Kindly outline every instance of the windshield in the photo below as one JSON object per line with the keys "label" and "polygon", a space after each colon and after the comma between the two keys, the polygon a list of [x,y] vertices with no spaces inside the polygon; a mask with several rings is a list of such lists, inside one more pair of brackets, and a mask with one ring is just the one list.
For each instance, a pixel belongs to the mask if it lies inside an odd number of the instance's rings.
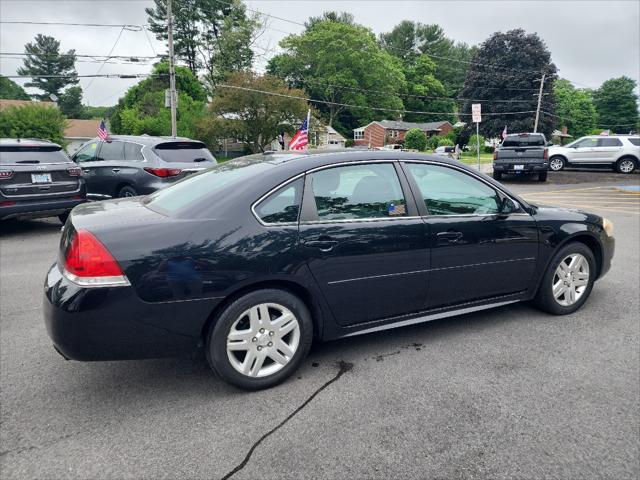
{"label": "windshield", "polygon": [[216,162],[213,156],[203,143],[199,142],[165,142],[155,146],[154,151],[161,159],[167,162],[178,162],[182,163],[199,162]]}
{"label": "windshield", "polygon": [[546,146],[546,142],[545,138],[541,135],[516,135],[512,136],[507,136],[502,143],[502,147],[521,147],[542,146]]}
{"label": "windshield", "polygon": [[274,166],[265,162],[256,162],[249,157],[245,158],[217,165],[201,173],[189,176],[167,188],[157,191],[145,198],[144,204],[161,213],[170,215],[215,194],[223,189],[236,186],[241,187],[244,181],[249,178],[257,176]]}
{"label": "windshield", "polygon": [[71,161],[58,145],[46,146],[26,146],[0,146],[0,164],[33,164],[66,163]]}

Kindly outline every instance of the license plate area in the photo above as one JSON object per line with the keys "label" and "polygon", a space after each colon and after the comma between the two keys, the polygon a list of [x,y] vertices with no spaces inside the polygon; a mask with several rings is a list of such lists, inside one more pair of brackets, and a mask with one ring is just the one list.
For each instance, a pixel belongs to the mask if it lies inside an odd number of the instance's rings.
{"label": "license plate area", "polygon": [[520,171],[524,170],[524,165],[514,165],[514,170],[516,171]]}
{"label": "license plate area", "polygon": [[46,183],[50,183],[52,182],[52,178],[50,173],[39,173],[37,174],[31,174],[32,183],[37,184]]}

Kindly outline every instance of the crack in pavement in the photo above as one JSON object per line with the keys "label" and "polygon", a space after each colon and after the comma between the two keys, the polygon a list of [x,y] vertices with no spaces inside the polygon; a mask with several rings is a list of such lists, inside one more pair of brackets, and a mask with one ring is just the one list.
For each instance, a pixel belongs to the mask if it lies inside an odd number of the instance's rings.
{"label": "crack in pavement", "polygon": [[339,369],[336,375],[317,389],[297,408],[275,427],[258,439],[252,446],[241,463],[221,478],[221,480],[226,480],[230,478],[245,467],[249,461],[253,453],[260,444],[268,437],[274,433],[288,422],[303,409],[321,392],[333,383],[337,381],[343,374],[349,371],[353,368],[353,364],[347,362],[341,361],[338,363]]}

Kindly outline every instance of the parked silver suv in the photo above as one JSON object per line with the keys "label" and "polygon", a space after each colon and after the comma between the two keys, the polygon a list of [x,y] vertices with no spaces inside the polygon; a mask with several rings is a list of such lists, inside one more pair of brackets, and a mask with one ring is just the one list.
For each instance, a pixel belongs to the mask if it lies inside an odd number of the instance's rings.
{"label": "parked silver suv", "polygon": [[609,165],[616,171],[620,173],[631,173],[640,166],[640,136],[618,135],[610,136],[588,136],[580,138],[564,146],[555,146],[549,148],[549,168],[553,171],[559,171],[569,165]]}

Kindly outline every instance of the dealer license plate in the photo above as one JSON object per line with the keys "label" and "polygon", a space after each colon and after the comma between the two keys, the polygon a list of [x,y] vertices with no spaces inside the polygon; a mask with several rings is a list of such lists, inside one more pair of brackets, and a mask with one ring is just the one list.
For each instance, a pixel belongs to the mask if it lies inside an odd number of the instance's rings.
{"label": "dealer license plate", "polygon": [[52,181],[51,174],[49,173],[42,173],[38,174],[31,174],[32,182],[33,183],[51,183]]}

